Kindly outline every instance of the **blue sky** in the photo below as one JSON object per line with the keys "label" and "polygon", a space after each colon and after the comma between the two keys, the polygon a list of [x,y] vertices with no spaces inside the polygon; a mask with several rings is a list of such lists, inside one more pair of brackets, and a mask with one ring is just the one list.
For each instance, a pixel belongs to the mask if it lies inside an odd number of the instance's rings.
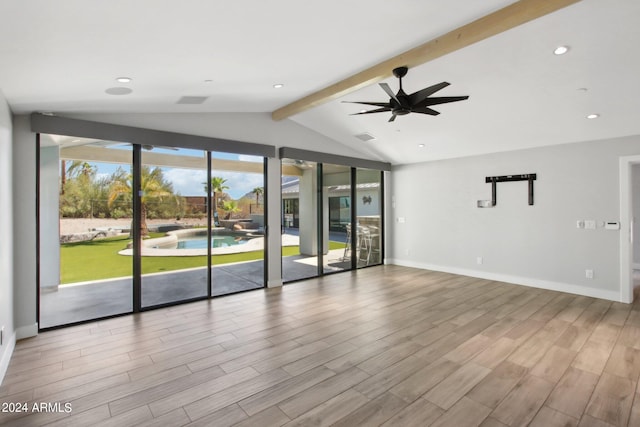
{"label": "blue sky", "polygon": [[[207,170],[170,168],[162,167],[163,173],[166,179],[172,183],[175,192],[183,196],[202,196],[206,195],[204,188]],[[227,179],[226,185],[230,188],[225,191],[234,199],[238,199],[255,188],[264,186],[263,175],[241,172],[219,171],[213,170],[212,175]],[[256,162],[263,162],[262,157],[215,152],[212,157],[220,159],[234,160]],[[154,148],[154,152],[166,154],[199,157],[204,156],[204,152],[199,150],[183,149],[173,150],[158,148]],[[118,164],[102,163],[92,163],[96,167],[98,177],[111,175],[118,168]]]}

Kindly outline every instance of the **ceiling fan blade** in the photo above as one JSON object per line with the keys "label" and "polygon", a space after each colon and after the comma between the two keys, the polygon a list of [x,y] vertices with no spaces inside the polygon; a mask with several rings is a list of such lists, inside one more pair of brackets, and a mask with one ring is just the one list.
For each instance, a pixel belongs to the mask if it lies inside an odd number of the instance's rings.
{"label": "ceiling fan blade", "polygon": [[392,106],[388,103],[378,102],[366,102],[346,101],[341,101],[344,103],[351,103],[367,105],[382,107],[388,107],[390,108]]}
{"label": "ceiling fan blade", "polygon": [[410,104],[415,105],[423,101],[428,97],[434,93],[450,85],[450,83],[446,82],[442,82],[431,86],[415,92],[409,95]]}
{"label": "ceiling fan blade", "polygon": [[396,114],[392,114],[391,118],[387,121],[389,122],[393,122],[395,120],[396,116]]}
{"label": "ceiling fan blade", "polygon": [[350,114],[351,115],[357,115],[366,114],[377,113],[382,112],[391,111],[391,108],[383,107],[384,108],[380,108],[372,110],[366,111]]}
{"label": "ceiling fan blade", "polygon": [[424,107],[432,105],[437,105],[447,103],[460,101],[465,100],[469,98],[469,96],[455,96],[451,97],[436,97],[428,98],[414,106],[420,107]]}
{"label": "ceiling fan blade", "polygon": [[427,107],[424,107],[420,108],[416,108],[412,109],[412,113],[418,113],[431,115],[435,116],[440,114],[441,113],[437,111],[429,108]]}
{"label": "ceiling fan blade", "polygon": [[387,83],[379,83],[380,87],[393,99],[399,104],[400,104],[400,102]]}

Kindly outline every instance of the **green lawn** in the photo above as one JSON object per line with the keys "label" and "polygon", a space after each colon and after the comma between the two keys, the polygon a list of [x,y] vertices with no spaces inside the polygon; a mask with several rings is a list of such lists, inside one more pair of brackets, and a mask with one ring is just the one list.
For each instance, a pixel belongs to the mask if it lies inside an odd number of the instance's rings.
{"label": "green lawn", "polygon": [[[117,254],[120,250],[125,249],[130,237],[123,236],[84,242],[61,244],[61,284],[75,283],[85,281],[127,276],[132,275],[132,257]],[[187,256],[183,257],[142,257],[142,274],[185,269],[197,267],[205,267],[207,263],[206,256]],[[247,252],[212,256],[212,264],[214,265],[264,259],[264,251]],[[299,247],[295,246],[283,247],[283,256],[299,255]],[[344,243],[329,241],[329,249],[341,249],[345,247]],[[153,238],[163,235],[151,233]]]}

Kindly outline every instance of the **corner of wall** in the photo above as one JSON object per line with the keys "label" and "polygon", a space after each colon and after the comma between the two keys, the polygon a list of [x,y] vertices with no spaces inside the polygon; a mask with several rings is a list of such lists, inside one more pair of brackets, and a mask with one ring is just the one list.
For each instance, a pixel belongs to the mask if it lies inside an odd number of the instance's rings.
{"label": "corner of wall", "polygon": [[0,216],[0,233],[3,237],[0,243],[0,328],[3,328],[2,335],[2,341],[0,345],[0,384],[1,384],[8,367],[13,351],[16,339],[14,317],[14,286],[15,280],[13,262],[14,258],[13,247],[13,232],[14,228],[13,211],[13,173],[14,167],[12,159],[13,134],[12,113],[0,89],[0,204],[3,210]]}

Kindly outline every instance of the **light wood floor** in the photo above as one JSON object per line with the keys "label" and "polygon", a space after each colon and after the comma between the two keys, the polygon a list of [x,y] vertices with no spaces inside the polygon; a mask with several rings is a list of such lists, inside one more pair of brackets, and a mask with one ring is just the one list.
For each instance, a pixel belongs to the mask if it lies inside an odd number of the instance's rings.
{"label": "light wood floor", "polygon": [[79,426],[278,426],[282,425],[397,426],[640,426],[640,305],[631,305],[441,273],[394,266],[383,266],[289,285],[281,289],[261,290],[53,331],[19,342],[0,392],[1,402],[53,403],[71,403],[71,413],[0,414],[0,424],[23,427],[32,425]]}

